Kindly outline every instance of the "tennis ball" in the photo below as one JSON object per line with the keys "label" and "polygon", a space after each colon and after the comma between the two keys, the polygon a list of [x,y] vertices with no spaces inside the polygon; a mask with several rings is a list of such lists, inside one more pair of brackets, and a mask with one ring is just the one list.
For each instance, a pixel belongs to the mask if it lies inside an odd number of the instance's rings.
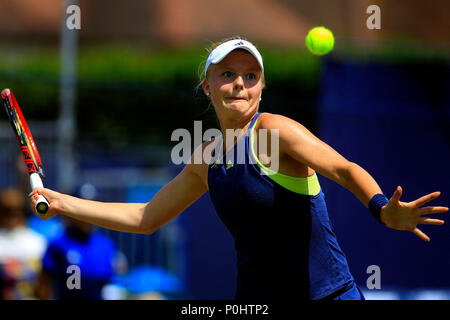
{"label": "tennis ball", "polygon": [[332,50],[334,46],[334,36],[330,30],[322,26],[318,26],[310,30],[307,35],[305,41],[306,45],[310,52],[316,55],[322,55],[326,54]]}

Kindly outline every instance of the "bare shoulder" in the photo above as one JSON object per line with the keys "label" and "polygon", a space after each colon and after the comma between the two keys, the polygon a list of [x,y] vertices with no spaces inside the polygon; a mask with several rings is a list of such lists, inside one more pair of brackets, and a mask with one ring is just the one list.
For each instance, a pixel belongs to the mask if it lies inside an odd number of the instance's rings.
{"label": "bare shoulder", "polygon": [[268,113],[261,113],[256,129],[266,129],[268,138],[271,140],[274,134],[273,130],[277,130],[276,134],[278,142],[279,168],[279,172],[289,176],[300,177],[305,177],[310,176],[315,172],[303,160],[301,153],[306,149],[304,147],[311,139],[312,134],[302,125],[296,121],[283,115]]}
{"label": "bare shoulder", "polygon": [[278,114],[263,112],[260,116],[258,120],[256,129],[279,129],[279,135],[281,140],[288,140],[299,136],[307,135],[311,134],[308,129],[298,122],[288,117]]}
{"label": "bare shoulder", "polygon": [[273,129],[282,129],[286,126],[301,126],[303,127],[300,123],[290,118],[283,115],[265,112],[259,116],[259,118],[257,124],[258,124],[258,128]]}

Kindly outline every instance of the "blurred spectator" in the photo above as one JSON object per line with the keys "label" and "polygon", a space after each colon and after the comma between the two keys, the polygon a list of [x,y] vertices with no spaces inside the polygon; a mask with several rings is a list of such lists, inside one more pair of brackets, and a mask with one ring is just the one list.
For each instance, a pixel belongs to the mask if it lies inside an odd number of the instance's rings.
{"label": "blurred spectator", "polygon": [[[125,257],[121,252],[117,250],[113,241],[108,237],[98,230],[95,226],[63,216],[61,218],[65,227],[62,234],[49,241],[49,244],[42,261],[42,272],[39,281],[39,285],[38,294],[40,299],[83,300],[98,300],[102,299],[102,290],[105,285],[109,283],[112,276],[126,272],[127,266],[127,262]],[[75,274],[69,267],[77,265],[79,272],[81,288],[69,288],[68,283],[68,278]],[[84,196],[84,198],[93,198],[89,197]]]}
{"label": "blurred spectator", "polygon": [[13,188],[7,188],[0,191],[0,299],[36,299],[35,290],[37,283],[37,277],[41,268],[41,259],[46,247],[46,242],[45,238],[26,226],[26,203],[24,195],[19,189]]}

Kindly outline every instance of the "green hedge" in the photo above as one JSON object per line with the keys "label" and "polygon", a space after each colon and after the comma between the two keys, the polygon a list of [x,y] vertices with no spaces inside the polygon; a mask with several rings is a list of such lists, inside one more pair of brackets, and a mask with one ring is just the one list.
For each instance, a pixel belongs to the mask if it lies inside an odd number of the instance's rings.
{"label": "green hedge", "polygon": [[[123,46],[102,46],[81,48],[78,55],[78,74],[81,81],[137,81],[160,82],[172,82],[178,79],[197,79],[199,67],[206,59],[206,51],[201,48],[195,48],[164,50],[139,49]],[[60,59],[58,50],[43,49],[39,51],[34,50],[9,52],[0,52],[0,73],[23,78],[38,76],[50,81],[57,81],[59,70]],[[316,75],[318,67],[318,58],[304,51],[294,49],[288,50],[273,50],[261,48],[265,62],[266,76],[270,79],[298,78],[302,81],[309,82]]]}
{"label": "green hedge", "polygon": [[[202,119],[208,127],[217,127],[213,110],[201,93],[194,90],[199,80],[198,75],[202,64],[207,58],[206,50],[198,47],[181,49],[138,49],[125,46],[81,47],[78,56],[77,114],[79,137],[84,138],[105,139],[109,141],[139,142],[148,141],[158,144],[164,144],[174,128],[182,127],[191,128],[195,119]],[[30,49],[0,52],[0,88],[9,87],[14,91],[20,104],[26,108],[27,117],[44,120],[57,119],[59,110],[59,52],[57,48],[40,50]],[[261,48],[265,60],[266,78],[268,86],[266,90],[268,100],[276,101],[278,105],[288,105],[291,97],[287,94],[278,99],[274,98],[279,89],[288,90],[292,88],[291,93],[303,92],[308,97],[314,96],[318,83],[319,59],[305,52],[294,50],[277,51]]]}
{"label": "green hedge", "polygon": [[[181,49],[148,49],[109,45],[82,47],[79,51],[78,60],[77,116],[78,134],[81,139],[99,139],[112,142],[166,144],[173,130],[180,127],[192,128],[194,120],[203,120],[205,127],[217,127],[213,109],[208,106],[208,101],[201,93],[194,90],[198,82],[198,75],[202,62],[206,60],[207,54],[205,49],[197,47]],[[262,110],[282,113],[301,121],[310,127],[314,126],[314,115],[319,86],[321,59],[303,50],[294,48],[289,49],[260,48],[264,58],[267,87],[263,93]],[[1,50],[0,55],[0,87],[12,88],[29,118],[45,120],[57,119],[59,110],[59,66],[60,60],[58,48],[33,49],[29,48],[13,50]],[[351,48],[332,53],[337,57],[342,56],[352,59],[379,59],[383,61],[406,61],[410,63],[419,63],[424,59],[440,59],[442,55],[430,53],[425,50],[400,50],[394,46],[369,52],[355,48]]]}

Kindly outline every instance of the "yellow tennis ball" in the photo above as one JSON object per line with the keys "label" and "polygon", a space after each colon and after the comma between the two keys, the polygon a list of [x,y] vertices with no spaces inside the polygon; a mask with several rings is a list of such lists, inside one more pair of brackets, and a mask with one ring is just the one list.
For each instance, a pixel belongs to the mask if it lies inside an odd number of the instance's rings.
{"label": "yellow tennis ball", "polygon": [[306,45],[310,52],[316,55],[322,55],[326,54],[332,50],[334,46],[334,37],[332,32],[328,29],[322,26],[318,26],[310,30],[307,35],[305,41]]}

